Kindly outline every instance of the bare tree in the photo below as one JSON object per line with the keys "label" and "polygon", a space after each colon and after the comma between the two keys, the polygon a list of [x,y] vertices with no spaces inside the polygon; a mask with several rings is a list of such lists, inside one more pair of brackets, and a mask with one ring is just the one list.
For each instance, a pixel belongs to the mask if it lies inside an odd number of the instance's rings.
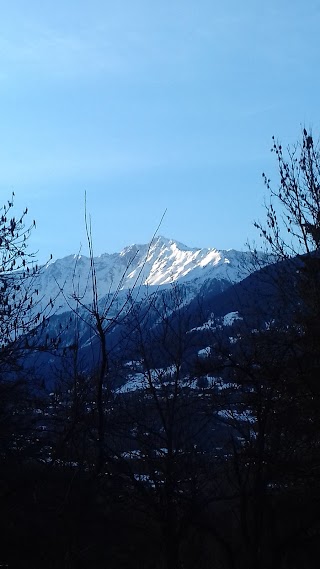
{"label": "bare tree", "polygon": [[[13,453],[14,449],[22,449],[30,435],[31,417],[30,405],[31,401],[30,393],[31,383],[27,381],[23,366],[25,356],[35,344],[36,331],[40,324],[45,321],[45,312],[42,305],[42,299],[37,287],[37,278],[41,270],[35,262],[35,254],[31,253],[28,248],[30,235],[35,225],[35,221],[27,225],[28,213],[27,207],[19,216],[14,215],[14,193],[11,199],[0,208],[0,333],[1,337],[0,362],[1,418],[1,431],[2,447]],[[48,314],[52,306],[49,302],[46,312]]]}
{"label": "bare tree", "polygon": [[312,133],[303,128],[302,135],[302,140],[284,150],[281,144],[273,138],[273,145],[271,151],[276,155],[279,177],[279,181],[276,187],[265,173],[262,174],[269,197],[269,201],[266,205],[267,220],[266,225],[258,221],[254,224],[272,252],[280,260],[300,254],[310,253],[319,249],[320,243],[320,157],[318,144],[314,142]]}
{"label": "bare tree", "polygon": [[[90,342],[92,349],[92,360],[90,368],[85,371],[91,379],[86,384],[92,404],[92,414],[94,422],[94,428],[90,436],[97,449],[97,454],[95,462],[95,470],[99,474],[105,465],[106,453],[106,419],[113,395],[112,389],[111,356],[111,347],[108,342],[111,333],[115,326],[125,321],[133,307],[133,299],[135,295],[139,296],[143,271],[145,263],[142,264],[132,284],[131,290],[124,294],[122,292],[126,276],[139,251],[134,251],[125,268],[114,290],[106,290],[101,297],[98,288],[97,273],[92,234],[91,219],[87,212],[86,200],[85,203],[85,227],[89,252],[90,266],[86,291],[80,291],[74,275],[72,303],[67,300],[77,322],[82,323],[90,329]],[[146,260],[155,237],[162,222],[163,216],[150,242],[145,259]],[[88,288],[91,294],[91,302],[87,303],[84,300]],[[78,345],[79,337],[75,339],[75,345]],[[76,266],[74,273],[76,276]]]}
{"label": "bare tree", "polygon": [[208,390],[198,387],[197,380],[190,370],[195,357],[196,346],[188,332],[190,325],[188,314],[184,312],[184,302],[183,289],[174,283],[170,289],[150,296],[149,302],[134,303],[131,314],[131,331],[127,354],[126,373],[137,384],[133,392],[125,386],[118,396],[118,406],[117,429],[112,454],[116,456],[115,471],[127,481],[124,490],[127,502],[134,511],[142,511],[158,528],[163,550],[163,562],[168,569],[189,566],[190,559],[198,559],[201,538],[200,520],[209,504],[221,499],[222,482],[212,474],[219,461],[211,439],[216,416],[210,411]]}

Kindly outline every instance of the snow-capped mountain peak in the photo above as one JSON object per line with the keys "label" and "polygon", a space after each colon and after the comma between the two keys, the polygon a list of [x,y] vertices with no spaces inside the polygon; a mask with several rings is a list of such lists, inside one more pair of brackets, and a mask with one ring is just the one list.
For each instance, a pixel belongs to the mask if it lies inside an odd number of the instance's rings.
{"label": "snow-capped mountain peak", "polygon": [[[189,247],[177,241],[160,236],[156,236],[149,244],[139,245],[135,244],[125,247],[120,253],[104,254],[94,258],[94,263],[97,279],[98,293],[100,298],[119,289],[131,289],[137,284],[152,287],[167,286],[174,282],[192,283],[198,289],[206,281],[210,279],[228,280],[233,283],[238,281],[248,274],[247,266],[250,253],[232,250],[228,251],[219,251],[213,248],[195,248]],[[90,259],[84,255],[70,255],[45,266],[39,279],[39,290],[45,298],[57,298],[56,306],[57,311],[61,312],[69,309],[68,303],[72,300],[74,294],[81,296],[81,302],[85,304],[92,301],[92,292],[90,288]]]}

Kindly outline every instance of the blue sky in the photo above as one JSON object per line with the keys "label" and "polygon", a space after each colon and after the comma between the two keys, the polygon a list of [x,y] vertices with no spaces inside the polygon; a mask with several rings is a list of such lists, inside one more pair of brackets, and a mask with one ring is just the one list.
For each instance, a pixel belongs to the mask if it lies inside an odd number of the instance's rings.
{"label": "blue sky", "polygon": [[217,2],[213,0],[120,0],[116,2],[91,0],[12,1],[0,3],[0,191],[4,201],[14,189],[18,211],[27,204],[31,218],[37,220],[37,229],[30,242],[31,249],[39,251],[38,258],[42,263],[52,252],[54,259],[86,248],[83,217],[85,190],[93,227],[94,247],[97,254],[116,251],[133,242],[144,243],[150,239],[165,209],[166,214],[159,232],[193,246],[210,246],[220,248],[243,248],[247,240],[257,238],[252,221],[263,216],[264,191],[261,174],[265,170],[276,180],[273,158],[269,151],[273,134],[286,143],[297,141],[302,125],[312,126],[315,136],[319,131],[320,1],[272,0],[264,3],[253,0]]}

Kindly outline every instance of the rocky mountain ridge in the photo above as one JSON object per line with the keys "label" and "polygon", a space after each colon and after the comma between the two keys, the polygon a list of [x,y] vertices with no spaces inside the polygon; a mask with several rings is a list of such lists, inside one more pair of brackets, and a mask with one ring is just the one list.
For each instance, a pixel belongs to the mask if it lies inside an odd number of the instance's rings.
{"label": "rocky mountain ridge", "polygon": [[[153,291],[160,287],[164,288],[169,286],[173,283],[185,284],[189,290],[191,297],[195,296],[204,284],[214,279],[228,282],[232,284],[240,281],[255,269],[251,264],[251,253],[232,250],[218,250],[214,248],[192,248],[170,239],[161,236],[154,238],[150,244],[132,245],[124,248],[120,253],[104,254],[94,258],[94,264],[96,275],[98,297],[103,298],[118,291],[124,291],[147,287]],[[61,259],[48,263],[43,269],[38,279],[37,286],[40,295],[45,303],[50,299],[54,300],[55,308],[54,312],[58,314],[72,309],[75,305],[74,296],[80,298],[82,304],[89,304],[92,300],[92,283],[90,275],[91,259],[83,255],[70,255]]]}

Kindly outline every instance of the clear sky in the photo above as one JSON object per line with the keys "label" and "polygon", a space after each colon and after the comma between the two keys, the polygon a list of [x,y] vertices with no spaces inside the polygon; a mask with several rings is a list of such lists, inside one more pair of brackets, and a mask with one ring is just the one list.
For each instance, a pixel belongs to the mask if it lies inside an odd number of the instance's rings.
{"label": "clear sky", "polygon": [[320,55],[320,1],[270,0],[263,2],[256,0],[160,0],[52,0],[4,1],[0,2],[0,195],[5,201],[14,189],[18,210],[27,205],[38,226],[30,242],[42,263],[51,252],[55,259],[78,251],[81,242],[86,253],[83,216],[85,190],[92,219],[95,254],[118,251],[127,244],[148,242],[166,208],[168,210],[159,233],[193,246],[243,249],[246,241],[257,236],[251,222],[263,216],[263,197],[262,170],[275,176],[273,155],[269,151],[273,134],[285,143],[296,141],[303,125],[312,126],[315,136],[319,133]]}

